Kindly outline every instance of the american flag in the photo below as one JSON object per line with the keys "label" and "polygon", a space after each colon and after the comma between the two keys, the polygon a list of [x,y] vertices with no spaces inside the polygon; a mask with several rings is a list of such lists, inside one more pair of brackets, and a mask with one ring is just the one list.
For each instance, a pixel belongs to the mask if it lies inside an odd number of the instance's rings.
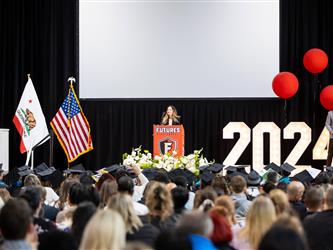
{"label": "american flag", "polygon": [[67,156],[68,162],[71,162],[75,160],[81,155],[88,152],[93,149],[91,136],[90,133],[90,127],[88,122],[81,108],[73,87],[71,86],[69,90],[69,94],[65,99],[60,108],[51,122],[51,126]]}

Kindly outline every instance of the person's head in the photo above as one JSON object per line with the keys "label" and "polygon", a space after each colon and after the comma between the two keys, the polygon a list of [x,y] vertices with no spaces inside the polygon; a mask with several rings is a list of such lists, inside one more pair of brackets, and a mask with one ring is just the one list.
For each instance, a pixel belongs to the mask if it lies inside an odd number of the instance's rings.
{"label": "person's head", "polygon": [[206,200],[210,201],[213,203],[215,200],[217,196],[217,194],[215,190],[210,186],[208,186],[203,189],[196,192],[194,200],[194,209],[199,209],[201,205],[205,202],[208,205],[204,205],[203,210],[203,211],[207,211],[211,208],[211,204],[208,203],[211,203],[206,201]]}
{"label": "person's head", "polygon": [[83,173],[79,176],[79,179],[80,183],[87,186],[91,186],[91,185],[95,184],[95,182],[93,178],[92,179],[92,175],[91,171],[87,171]]}
{"label": "person's head", "polygon": [[36,175],[32,174],[29,174],[29,175],[25,177],[24,182],[24,186],[41,186],[41,183],[39,179]]}
{"label": "person's head", "polygon": [[320,211],[323,209],[324,201],[324,192],[322,188],[318,187],[310,187],[305,193],[304,200],[305,204],[309,211],[314,211],[312,212]]}
{"label": "person's head", "polygon": [[61,211],[65,206],[66,203],[68,199],[69,193],[70,188],[76,183],[80,182],[79,181],[77,178],[67,178],[61,183],[59,191],[59,195],[58,206]]}
{"label": "person's head", "polygon": [[42,207],[43,201],[44,203],[43,196],[43,187],[39,186],[25,186],[21,191],[19,197],[25,200],[29,205],[31,209],[33,215],[38,217],[39,212]]}
{"label": "person's head", "polygon": [[125,224],[127,234],[128,233],[132,233],[142,227],[142,223],[140,219],[136,214],[133,206],[132,199],[128,194],[122,193],[118,193],[120,194],[113,195],[110,199],[108,203],[107,208],[110,209],[117,211],[122,217]]}
{"label": "person's head", "polygon": [[213,180],[211,184],[213,188],[214,188],[218,195],[228,195],[230,194],[230,190],[227,182],[224,176],[216,175]]}
{"label": "person's head", "polygon": [[326,190],[325,199],[327,209],[333,209],[333,187],[330,187]]}
{"label": "person's head", "polygon": [[70,233],[65,232],[56,230],[56,231],[47,232],[40,234],[38,238],[39,238],[38,250],[60,250],[58,249],[65,250],[69,250],[76,249],[77,247],[73,237]]}
{"label": "person's head", "polygon": [[7,240],[24,240],[28,233],[33,231],[32,217],[32,213],[30,208],[26,201],[22,199],[10,199],[3,207],[0,212],[0,228],[2,236]]}
{"label": "person's head", "polygon": [[154,216],[158,216],[163,220],[170,216],[173,212],[173,204],[170,192],[168,192],[164,184],[157,182],[155,182],[150,188],[145,202],[149,210],[150,215]]}
{"label": "person's head", "polygon": [[232,239],[232,235],[231,226],[225,217],[217,212],[213,210],[209,212],[209,215],[212,220],[214,227],[212,235],[210,237],[214,244],[225,243],[229,243]]}
{"label": "person's head", "polygon": [[269,194],[271,190],[275,189],[276,187],[276,185],[272,182],[266,182],[263,186],[263,191],[267,194]]}
{"label": "person's head", "polygon": [[189,213],[185,213],[182,217],[181,216],[177,223],[177,228],[181,234],[188,235],[194,234],[201,235],[201,236],[209,238],[212,234],[213,233],[214,225],[211,218],[210,218],[208,214],[200,211],[193,211]]}
{"label": "person's head", "polygon": [[303,184],[301,182],[297,181],[293,181],[288,185],[287,189],[287,193],[289,201],[299,201],[301,200],[305,189]]}
{"label": "person's head", "polygon": [[99,179],[97,183],[96,182],[95,187],[98,189],[96,190],[100,190],[102,186],[102,185],[105,181],[109,180],[111,181],[116,179],[109,173],[104,173]]}
{"label": "person's head", "polygon": [[134,189],[134,183],[131,177],[127,176],[122,176],[118,181],[118,191],[122,193],[126,193],[130,195],[133,195]]}
{"label": "person's head", "polygon": [[184,208],[189,198],[189,193],[187,189],[183,187],[179,186],[171,190],[171,193],[174,205],[174,209],[180,209]]}
{"label": "person's head", "polygon": [[245,190],[247,186],[246,180],[241,176],[233,176],[230,182],[231,189],[233,193],[238,194],[243,193]]}
{"label": "person's head", "polygon": [[325,184],[329,184],[331,179],[330,175],[325,171],[324,171],[320,173],[319,173],[317,177],[315,179],[315,184],[320,185]]}
{"label": "person's head", "polygon": [[298,216],[297,215],[293,215],[283,214],[285,215],[281,215],[275,222],[273,226],[283,226],[291,229],[297,233],[303,238],[305,238],[305,233],[301,222]]}
{"label": "person's head", "polygon": [[166,172],[165,172],[159,171],[161,172],[158,172],[154,178],[154,181],[162,183],[167,184],[170,182],[170,179]]}
{"label": "person's head", "polygon": [[68,201],[70,205],[77,205],[84,201],[90,201],[94,203],[97,207],[99,205],[100,199],[99,194],[95,188],[91,186],[86,186],[80,183],[74,183],[70,188],[68,197]]}
{"label": "person's head", "polygon": [[171,118],[176,117],[178,116],[177,111],[175,107],[176,106],[171,105],[167,107],[166,114]]}
{"label": "person's head", "polygon": [[118,191],[118,185],[115,179],[112,180],[108,179],[104,181],[100,189],[100,197],[101,199],[100,204],[100,208],[104,208],[107,204],[111,196],[115,195]]}
{"label": "person's head", "polygon": [[11,196],[8,190],[4,188],[0,188],[0,197],[5,204],[9,199],[11,199]]}
{"label": "person's head", "polygon": [[274,171],[270,172],[268,172],[267,175],[267,181],[265,182],[270,182],[276,185],[278,182],[278,173]]}
{"label": "person's head", "polygon": [[82,237],[83,232],[88,222],[92,216],[93,216],[97,209],[95,205],[91,202],[87,201],[88,202],[84,202],[80,203],[73,213],[71,230],[75,240],[76,244],[79,245]]}
{"label": "person's head", "polygon": [[240,231],[240,236],[247,239],[253,249],[257,249],[260,241],[263,236],[275,221],[276,219],[276,215],[274,206],[272,202],[268,197],[262,196],[258,196],[253,202],[247,214],[245,227]]}
{"label": "person's head", "polygon": [[183,176],[178,176],[174,179],[174,183],[178,186],[180,186],[187,189],[187,185],[188,183],[187,179]]}
{"label": "person's head", "polygon": [[215,210],[222,215],[226,217],[231,225],[234,224],[236,224],[235,211],[235,207],[234,202],[230,196],[224,195],[222,196],[220,196],[215,199],[215,207],[212,209]]}
{"label": "person's head", "polygon": [[281,190],[279,189],[274,189],[270,191],[269,196],[273,203],[275,208],[276,214],[279,216],[285,213],[289,213],[291,209],[290,207],[290,203],[289,203],[287,194]]}
{"label": "person's head", "polygon": [[162,122],[163,124],[167,124],[168,120],[168,119],[172,119],[174,121],[180,122],[179,121],[180,116],[179,116],[175,107],[171,105],[169,106],[168,106],[166,110],[163,114],[162,118]]}
{"label": "person's head", "polygon": [[308,248],[306,243],[304,239],[292,229],[281,225],[275,226],[274,224],[267,232],[263,237],[259,245],[258,250],[307,250]]}
{"label": "person's head", "polygon": [[113,210],[108,209],[106,210],[101,210],[97,211],[89,221],[84,231],[79,250],[94,249],[122,249],[125,245],[125,238],[126,234],[125,225],[123,220],[121,216],[117,212]]}

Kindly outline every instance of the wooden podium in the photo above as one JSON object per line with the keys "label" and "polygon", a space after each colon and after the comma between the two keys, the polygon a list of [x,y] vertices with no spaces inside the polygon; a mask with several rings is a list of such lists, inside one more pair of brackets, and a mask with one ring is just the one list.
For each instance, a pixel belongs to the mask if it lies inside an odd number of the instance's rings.
{"label": "wooden podium", "polygon": [[174,150],[175,151],[177,152],[176,157],[183,156],[184,156],[184,129],[182,125],[154,125],[153,127],[154,133],[153,131],[154,144],[153,151],[153,155],[162,155],[167,153],[172,154]]}
{"label": "wooden podium", "polygon": [[0,129],[0,165],[1,163],[3,164],[2,169],[6,172],[10,171],[9,170],[9,162],[8,164],[9,158],[9,129]]}

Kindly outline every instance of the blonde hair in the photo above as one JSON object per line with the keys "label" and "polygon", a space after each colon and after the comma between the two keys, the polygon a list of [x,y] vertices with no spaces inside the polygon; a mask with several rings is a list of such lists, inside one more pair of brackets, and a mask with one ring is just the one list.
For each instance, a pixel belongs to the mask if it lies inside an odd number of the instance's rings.
{"label": "blonde hair", "polygon": [[39,179],[36,175],[32,174],[29,174],[29,175],[25,177],[24,182],[24,186],[41,186],[41,183]]}
{"label": "blonde hair", "polygon": [[290,205],[289,203],[287,194],[283,191],[279,189],[274,189],[270,191],[269,196],[272,201],[274,205],[277,216],[279,216],[283,214],[289,214],[291,209],[290,210]]}
{"label": "blonde hair", "polygon": [[276,219],[276,215],[273,203],[269,198],[262,196],[258,196],[253,202],[250,208],[246,217],[246,222],[245,226],[239,233],[239,237],[244,238],[249,241],[250,244],[253,249],[257,249],[261,239],[264,235],[270,228]]}
{"label": "blonde hair", "polygon": [[126,236],[125,225],[121,216],[115,210],[101,210],[97,211],[93,217],[89,221],[84,231],[82,239],[79,250],[91,250],[122,249],[125,245],[125,238]]}
{"label": "blonde hair", "polygon": [[[169,118],[176,122],[179,122],[180,117],[177,112],[176,108],[172,105],[169,105],[167,108],[167,110],[170,106],[171,107],[173,111],[172,117]],[[162,116],[162,120],[161,123],[165,125],[169,124],[168,123],[169,117],[167,113],[168,112],[164,112]]]}
{"label": "blonde hair", "polygon": [[112,196],[109,200],[107,207],[110,209],[117,211],[122,217],[125,223],[126,231],[126,232],[131,233],[143,226],[143,225],[140,219],[136,214],[132,203],[132,198],[127,194],[122,193],[118,193],[118,194]]}
{"label": "blonde hair", "polygon": [[170,192],[167,190],[164,184],[157,182],[150,187],[148,194],[147,192],[147,197],[146,204],[149,209],[149,211],[150,215],[154,216],[158,216],[163,220],[170,216],[173,212],[173,203]]}

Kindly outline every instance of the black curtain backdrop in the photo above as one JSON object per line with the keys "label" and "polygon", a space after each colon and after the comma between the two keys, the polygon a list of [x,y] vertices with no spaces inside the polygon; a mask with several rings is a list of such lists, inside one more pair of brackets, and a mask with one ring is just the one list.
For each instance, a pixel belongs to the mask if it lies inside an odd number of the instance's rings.
{"label": "black curtain backdrop", "polygon": [[[30,73],[47,121],[49,122],[60,106],[68,90],[67,77],[74,76],[79,80],[78,67],[79,58],[78,51],[78,0],[35,0],[31,1],[8,0],[0,2],[0,28],[2,36],[0,43],[0,86],[1,90],[0,109],[0,127],[10,128],[10,163],[12,167],[23,164],[26,156],[19,153],[19,137],[12,120],[27,79],[26,74]],[[170,103],[175,105],[181,115],[185,130],[185,152],[189,153],[196,149],[204,148],[203,154],[210,160],[223,161],[239,137],[232,140],[222,140],[222,130],[229,121],[244,121],[251,129],[260,121],[274,121],[282,130],[286,124],[284,112],[284,101],[275,98],[263,99],[222,99],[164,99],[154,100],[150,99],[130,100],[80,100],[91,127],[94,147],[93,151],[79,158],[74,164],[81,162],[90,169],[96,169],[121,161],[122,154],[140,145],[144,148],[152,151],[152,125],[158,123],[162,113]],[[332,82],[332,62],[325,71],[317,76],[313,76],[305,70],[302,64],[302,57],[308,49],[315,47],[325,50],[331,60],[333,27],[330,15],[333,10],[332,1],[326,0],[315,1],[305,0],[280,0],[280,70],[294,72],[300,82],[300,87],[297,95],[286,103],[287,121],[305,121],[313,130],[313,142],[297,164],[323,165],[323,161],[312,161],[312,149],[324,125],[326,111],[319,105],[319,90]],[[67,166],[66,158],[57,140],[55,138],[53,163],[55,167],[63,169]],[[48,142],[35,151],[35,163],[49,162],[50,146]],[[300,137],[290,142],[282,141],[282,163]],[[252,144],[250,144],[237,164],[252,164]],[[268,154],[268,138],[265,136],[265,163],[269,163]],[[250,80],[246,84],[252,84]]]}

